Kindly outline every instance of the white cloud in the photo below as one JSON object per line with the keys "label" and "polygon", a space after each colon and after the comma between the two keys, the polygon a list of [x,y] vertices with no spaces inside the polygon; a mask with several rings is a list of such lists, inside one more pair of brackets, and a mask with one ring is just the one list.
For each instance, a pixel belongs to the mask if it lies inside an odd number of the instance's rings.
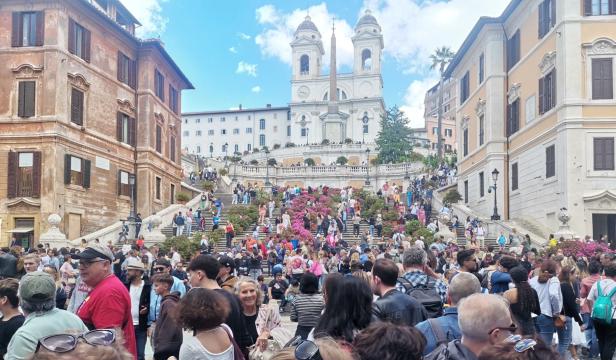
{"label": "white cloud", "polygon": [[227,50],[229,50],[229,52],[236,54],[237,52],[237,51],[235,47],[231,47]]}
{"label": "white cloud", "polygon": [[142,38],[146,38],[157,37],[164,33],[168,22],[168,17],[163,16],[161,3],[168,1],[169,0],[131,0],[129,1],[122,1],[122,3],[137,19],[142,25],[136,29],[136,35]]}
{"label": "white cloud", "polygon": [[[325,54],[322,62],[326,68],[329,64],[329,60],[332,19],[335,15],[329,11],[325,2],[305,9],[296,9],[289,13],[282,12],[272,5],[264,5],[256,10],[256,21],[263,26],[263,30],[255,37],[255,42],[260,48],[263,55],[280,59],[283,63],[291,64],[292,54],[290,43],[293,39],[293,34],[308,13],[321,33]],[[351,40],[353,33],[353,27],[344,20],[336,19],[335,24],[336,29],[337,61],[338,66],[342,65],[353,66],[353,46]]]}
{"label": "white cloud", "polygon": [[438,76],[434,75],[430,75],[420,80],[415,80],[409,85],[403,98],[404,104],[400,106],[400,109],[405,112],[406,117],[410,120],[409,123],[410,127],[424,127],[424,101],[425,93],[438,82]]}
{"label": "white cloud", "polygon": [[251,88],[251,92],[256,93],[260,93],[261,91],[261,87],[257,85],[258,86],[255,86]]}
{"label": "white cloud", "polygon": [[244,73],[250,76],[256,77],[257,75],[257,64],[250,64],[243,61],[239,61],[236,71],[237,74],[242,74]]}
{"label": "white cloud", "polygon": [[246,40],[250,40],[251,38],[251,36],[242,32],[238,32],[237,36],[241,38],[239,39]]}

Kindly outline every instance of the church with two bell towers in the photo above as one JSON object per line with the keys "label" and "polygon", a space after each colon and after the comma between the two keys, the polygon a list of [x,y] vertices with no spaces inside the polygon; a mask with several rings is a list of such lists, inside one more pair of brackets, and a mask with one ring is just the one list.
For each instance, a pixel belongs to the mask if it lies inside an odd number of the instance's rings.
{"label": "church with two bell towers", "polygon": [[308,15],[298,27],[291,43],[293,64],[292,68],[290,114],[294,133],[291,140],[296,143],[320,143],[324,140],[328,140],[332,143],[339,143],[351,138],[353,142],[373,143],[379,130],[381,116],[386,111],[382,94],[383,84],[381,73],[381,57],[384,44],[380,26],[370,11],[366,11],[356,24],[352,40],[354,48],[354,61],[352,73],[338,73],[336,65],[336,43],[335,30],[332,29],[329,75],[322,74],[322,69],[324,50],[321,33]]}

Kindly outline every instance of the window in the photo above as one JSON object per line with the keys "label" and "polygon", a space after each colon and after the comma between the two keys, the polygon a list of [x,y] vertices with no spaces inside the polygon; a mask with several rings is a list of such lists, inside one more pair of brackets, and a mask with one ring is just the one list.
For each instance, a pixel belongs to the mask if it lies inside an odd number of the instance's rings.
{"label": "window", "polygon": [[196,136],[202,136],[202,131],[201,130],[197,130],[196,132]]}
{"label": "window", "polygon": [[485,193],[484,184],[484,172],[480,172],[479,175],[479,195],[480,197],[484,197]]}
{"label": "window", "polygon": [[224,143],[221,147],[221,151],[224,152],[226,152],[226,146]]}
{"label": "window", "polygon": [[307,128],[301,128],[300,131],[300,136],[302,137],[306,137],[307,135]]}
{"label": "window", "polygon": [[135,90],[136,87],[136,61],[129,58],[124,54],[118,50],[117,69],[117,80],[128,85]]}
{"label": "window", "polygon": [[362,70],[371,70],[372,64],[371,51],[368,49],[364,49],[362,52]]}
{"label": "window", "polygon": [[233,128],[233,134],[239,134],[240,133],[240,129],[239,128],[235,128],[234,130]]}
{"label": "window", "polygon": [[612,137],[610,138],[594,138],[593,141],[594,168],[594,170],[614,170],[614,138]]}
{"label": "window", "polygon": [[309,56],[305,54],[300,57],[300,75],[308,75],[309,73]]}
{"label": "window", "polygon": [[452,129],[445,129],[445,136],[450,137],[452,137],[453,131],[452,133]]}
{"label": "window", "polygon": [[196,153],[201,153],[201,149],[200,146],[196,146]]}
{"label": "window", "polygon": [[161,200],[161,186],[162,180],[160,177],[156,177],[155,180],[155,192],[156,200]]}
{"label": "window", "polygon": [[520,100],[516,99],[512,104],[508,104],[507,109],[508,114],[507,115],[508,120],[507,123],[507,136],[511,136],[519,130],[519,107]]}
{"label": "window", "polygon": [[273,132],[276,133],[278,129],[278,126],[273,126]]}
{"label": "window", "polygon": [[170,186],[170,204],[174,204],[175,202],[175,186],[176,185],[172,184]]}
{"label": "window", "polygon": [[211,117],[210,116],[207,120],[208,123],[213,123],[213,118]]}
{"label": "window", "polygon": [[265,134],[261,134],[259,137],[259,146],[261,147],[265,146],[266,143]]}
{"label": "window", "polygon": [[368,130],[369,130],[368,126],[369,126],[368,124],[364,124],[363,127],[363,134],[368,134]]}
{"label": "window", "polygon": [[184,119],[184,124],[188,124],[188,119]]}
{"label": "window", "polygon": [[460,104],[463,104],[468,98],[470,94],[470,90],[469,85],[470,87],[469,78],[469,73],[468,70],[462,78],[460,84],[460,92],[461,96],[460,100]]}
{"label": "window", "polygon": [[479,146],[480,146],[484,144],[484,139],[485,123],[485,119],[483,114],[479,116]]}
{"label": "window", "polygon": [[596,100],[601,99],[613,99],[613,62],[612,58],[600,58],[596,59],[592,59],[592,99]]}
{"label": "window", "polygon": [[20,81],[18,84],[18,116],[24,118],[31,117],[35,115],[35,81]]}
{"label": "window", "polygon": [[160,124],[156,124],[156,133],[155,144],[155,148],[158,153],[162,153],[162,127]]}
{"label": "window", "polygon": [[90,188],[90,180],[91,162],[87,160],[74,156],[67,154],[65,156],[65,166],[64,181],[66,185],[77,185],[86,188]]}
{"label": "window", "polygon": [[183,131],[183,135],[184,137],[188,137],[189,136],[189,132],[190,131],[187,130]]}
{"label": "window", "polygon": [[484,79],[484,78],[485,58],[483,53],[482,53],[479,58],[479,75],[478,73],[479,84],[483,83]]}
{"label": "window", "polygon": [[90,54],[91,38],[90,31],[86,29],[72,19],[69,19],[68,49],[70,53],[75,55],[81,58],[87,62],[90,62]]}
{"label": "window", "polygon": [[536,99],[534,94],[526,99],[525,106],[525,124],[529,124],[531,122],[535,119],[536,109]]}
{"label": "window", "polygon": [[84,93],[81,91],[71,87],[71,122],[75,123],[75,124],[83,126],[84,101]]}
{"label": "window", "polygon": [[289,124],[287,127],[287,137],[290,137],[291,135],[291,127]]}
{"label": "window", "polygon": [[249,153],[252,149],[252,148],[251,144],[247,144],[247,151],[249,151]]}
{"label": "window", "polygon": [[221,129],[221,135],[226,135],[227,133],[226,129]]}
{"label": "window", "polygon": [[224,117],[220,117],[220,122],[225,122],[226,120],[226,118]]}
{"label": "window", "polygon": [[44,12],[14,12],[12,15],[12,47],[33,46],[42,46],[44,41]]}
{"label": "window", "polygon": [[16,152],[10,151],[8,158],[7,187],[7,198],[26,197],[40,197],[41,169],[41,152]]}
{"label": "window", "polygon": [[196,118],[198,119],[195,119],[195,123],[198,124],[200,123],[200,118]]}
{"label": "window", "polygon": [[512,37],[507,40],[507,70],[509,70],[519,62],[520,56],[520,33],[518,29]]}
{"label": "window", "polygon": [[132,146],[135,146],[135,120],[122,112],[117,112],[117,140]]}
{"label": "window", "polygon": [[465,128],[463,132],[463,156],[467,156],[468,154],[468,128]]}
{"label": "window", "polygon": [[552,68],[552,71],[539,80],[539,113],[543,114],[555,107],[556,101],[556,70]]}
{"label": "window", "polygon": [[555,5],[554,0],[544,0],[539,4],[538,13],[538,38],[541,39],[555,26]]}
{"label": "window", "polygon": [[[234,120],[237,121],[239,120],[238,116],[235,116]],[[274,117],[275,119],[275,116]]]}
{"label": "window", "polygon": [[288,111],[287,112],[287,121],[290,121],[291,119],[291,114],[290,110]]}
{"label": "window", "polygon": [[468,203],[468,180],[464,181],[464,202],[467,203]]}
{"label": "window", "polygon": [[518,188],[518,163],[513,163],[511,167],[511,187],[512,191],[517,190]]}
{"label": "window", "polygon": [[437,134],[438,132],[438,127],[434,127],[433,126],[432,131],[433,134]]}
{"label": "window", "polygon": [[266,128],[265,123],[265,119],[260,119],[259,122],[259,126],[260,130],[265,130]]}
{"label": "window", "polygon": [[169,151],[170,159],[172,162],[176,162],[176,140],[175,136],[170,136],[169,147]]}
{"label": "window", "polygon": [[245,129],[245,133],[248,134],[252,134],[252,128],[249,127]]}
{"label": "window", "polygon": [[118,174],[118,195],[130,197],[130,191],[129,176],[131,176],[132,175],[127,172],[119,169]]}
{"label": "window", "polygon": [[212,134],[213,136],[215,132],[212,128],[211,130],[208,130],[208,135],[212,136]]}
{"label": "window", "polygon": [[172,111],[177,114],[178,114],[178,92],[173,86],[169,85],[169,106]]}
{"label": "window", "polygon": [[546,148],[546,178],[554,177],[555,173],[555,145],[551,145]]}
{"label": "window", "polygon": [[584,14],[587,16],[593,16],[615,14],[616,12],[616,4],[612,1],[611,5],[609,0],[584,0]]}
{"label": "window", "polygon": [[239,146],[240,145],[236,144],[234,146],[234,153],[239,153]]}
{"label": "window", "polygon": [[164,85],[165,79],[163,75],[156,69],[155,70],[155,95],[164,102]]}

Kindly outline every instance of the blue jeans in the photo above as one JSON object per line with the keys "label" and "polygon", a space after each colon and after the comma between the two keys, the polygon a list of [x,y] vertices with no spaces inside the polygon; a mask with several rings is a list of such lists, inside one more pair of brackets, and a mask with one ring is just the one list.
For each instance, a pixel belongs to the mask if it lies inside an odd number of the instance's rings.
{"label": "blue jeans", "polygon": [[145,347],[147,340],[147,329],[140,329],[138,325],[135,325],[135,335],[137,347],[137,350],[138,360],[145,360]]}
{"label": "blue jeans", "polygon": [[566,317],[565,326],[559,329],[556,329],[558,336],[558,351],[562,358],[565,359],[567,351],[572,341],[572,317]]}
{"label": "blue jeans", "polygon": [[587,344],[590,352],[590,356],[595,357],[599,355],[599,347],[595,329],[593,325],[593,322],[591,318],[589,313],[584,313],[586,314],[581,314],[583,321],[586,326],[586,330],[584,331]]}
{"label": "blue jeans", "polygon": [[551,346],[555,330],[553,318],[542,314],[535,319],[535,325],[537,332],[540,337],[548,347]]}
{"label": "blue jeans", "polygon": [[374,237],[374,225],[370,225],[369,228],[369,230],[371,237]]}

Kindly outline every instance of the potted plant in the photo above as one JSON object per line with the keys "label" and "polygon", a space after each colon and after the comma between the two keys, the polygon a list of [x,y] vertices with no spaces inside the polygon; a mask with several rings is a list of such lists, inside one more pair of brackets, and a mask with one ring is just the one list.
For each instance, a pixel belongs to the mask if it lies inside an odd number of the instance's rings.
{"label": "potted plant", "polygon": [[178,192],[176,195],[176,201],[178,201],[178,203],[185,204],[190,200],[190,196],[187,193],[183,192]]}

